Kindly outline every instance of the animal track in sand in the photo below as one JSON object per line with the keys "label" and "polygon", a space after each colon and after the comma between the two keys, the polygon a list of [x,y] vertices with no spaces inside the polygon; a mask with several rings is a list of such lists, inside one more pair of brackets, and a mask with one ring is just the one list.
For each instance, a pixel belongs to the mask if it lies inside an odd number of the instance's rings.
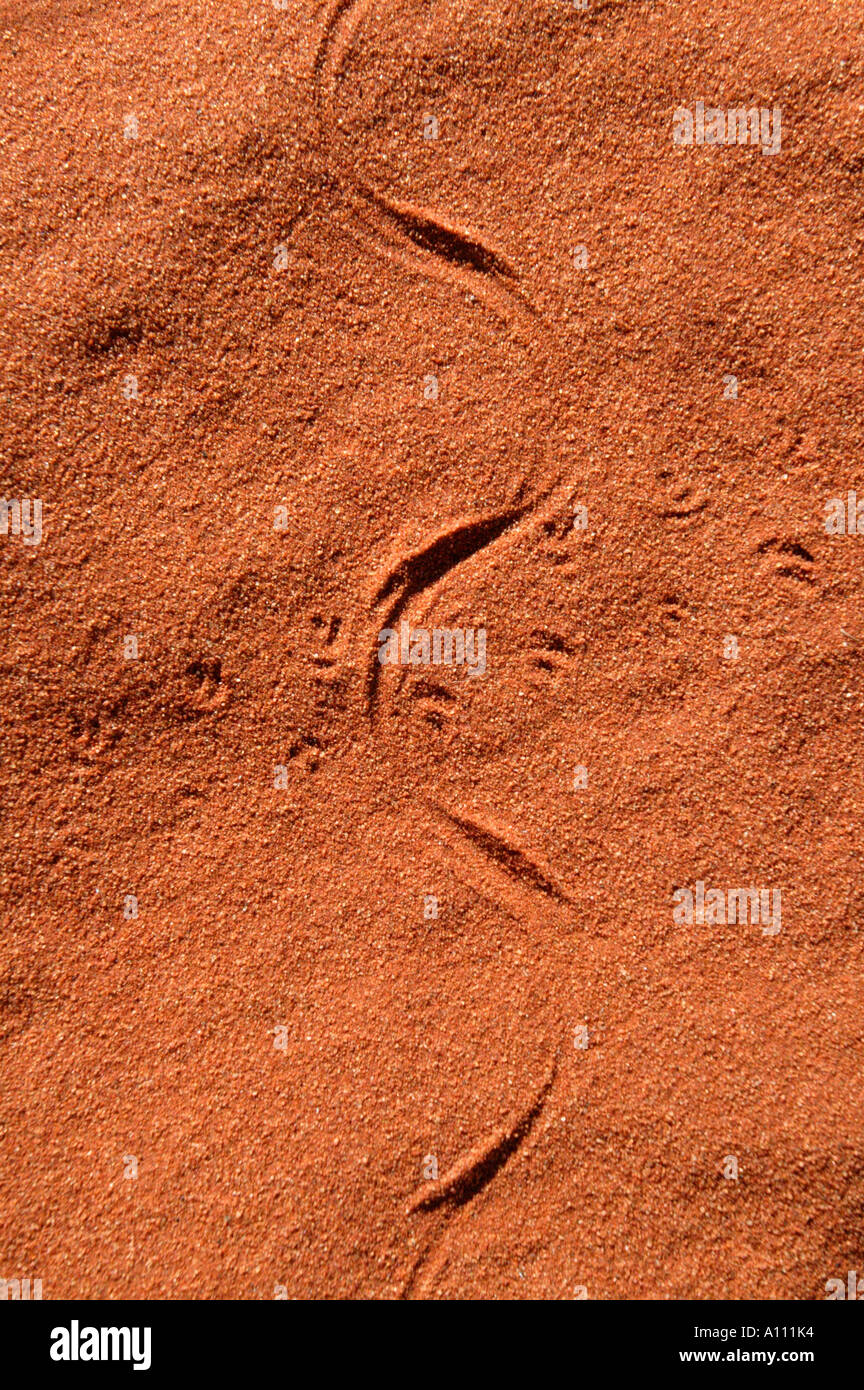
{"label": "animal track in sand", "polygon": [[[365,227],[377,252],[423,274],[437,276],[462,293],[477,299],[509,325],[533,338],[534,325],[542,316],[532,298],[520,287],[520,275],[512,261],[480,232],[456,222],[433,209],[395,199],[365,180],[354,165],[336,169],[357,221]],[[331,0],[322,20],[312,74],[314,97],[324,143],[332,150],[335,144],[336,92],[340,72],[358,29],[372,7],[372,0]]]}
{"label": "animal track in sand", "polygon": [[464,851],[472,853],[475,861],[504,875],[509,882],[532,893],[539,893],[556,905],[573,904],[564,889],[557,884],[550,871],[542,867],[535,859],[517,846],[512,832],[496,829],[464,814],[457,814],[435,803],[429,803],[448,830],[455,831]]}
{"label": "animal track in sand", "polygon": [[809,585],[814,585],[817,581],[814,569],[814,556],[802,545],[794,540],[775,537],[769,537],[756,545],[756,553],[764,560],[775,560],[774,573],[779,576],[797,581]]}
{"label": "animal track in sand", "polygon": [[409,1216],[446,1207],[455,1217],[433,1235],[426,1249],[415,1262],[399,1296],[407,1300],[416,1292],[419,1280],[432,1281],[446,1259],[447,1248],[458,1230],[460,1218],[467,1214],[474,1200],[488,1190],[493,1181],[509,1162],[516,1161],[526,1153],[525,1145],[544,1109],[557,1075],[561,1042],[555,1048],[543,1081],[527,1106],[521,1108],[462,1154],[441,1178],[427,1182],[413,1194],[408,1203],[407,1209]]}
{"label": "animal track in sand", "polygon": [[[398,200],[371,185],[353,165],[344,166],[334,156],[338,176],[357,223],[369,233],[375,251],[411,270],[442,279],[454,291],[475,298],[536,347],[537,307],[521,288],[519,271],[510,258],[476,230],[456,223],[438,211]],[[565,534],[570,524],[560,527],[561,506],[572,502],[572,490],[555,478],[526,498],[524,486],[511,505],[484,516],[458,518],[396,556],[373,587],[359,660],[364,711],[373,727],[379,719],[382,669],[378,661],[377,633],[395,627],[415,600],[428,600],[463,566],[483,556],[523,527],[546,523],[546,536]],[[487,900],[520,923],[548,918],[551,926],[561,926],[562,909],[572,908],[572,901],[547,869],[518,845],[512,831],[497,828],[427,800],[440,847],[453,858],[455,872]],[[412,1215],[444,1206],[464,1211],[520,1149],[539,1116],[556,1076],[555,1056],[545,1080],[528,1105],[475,1145],[438,1181],[417,1193],[408,1205]],[[340,73],[359,28],[372,8],[372,0],[330,0],[323,17],[313,69],[315,101],[325,143],[333,152],[336,142],[336,94]],[[454,696],[429,679],[413,689],[412,696],[426,701],[428,720],[441,726]],[[452,1222],[413,1268],[402,1297],[410,1297],[430,1252],[437,1259],[452,1234]],[[391,676],[396,694],[403,692],[405,669]],[[434,1278],[435,1265],[425,1272]]]}
{"label": "animal track in sand", "polygon": [[420,597],[430,601],[439,588],[461,568],[472,561],[489,555],[503,544],[516,539],[527,529],[537,527],[541,535],[572,510],[575,491],[570,485],[556,482],[542,490],[529,502],[514,501],[512,506],[490,516],[456,520],[410,549],[398,549],[395,558],[386,565],[382,576],[375,584],[368,605],[369,617],[360,639],[359,663],[363,672],[363,705],[367,717],[374,723],[380,712],[381,676],[383,669],[393,670],[397,691],[401,689],[405,674],[405,668],[382,668],[377,657],[377,636],[384,628],[393,628],[405,614],[409,604]]}
{"label": "animal track in sand", "polygon": [[371,600],[372,615],[370,625],[364,637],[365,667],[364,701],[367,715],[375,717],[380,667],[375,640],[378,631],[394,626],[411,600],[438,584],[456,568],[499,539],[527,511],[524,506],[516,507],[489,517],[457,521],[410,552],[397,558],[378,585]]}

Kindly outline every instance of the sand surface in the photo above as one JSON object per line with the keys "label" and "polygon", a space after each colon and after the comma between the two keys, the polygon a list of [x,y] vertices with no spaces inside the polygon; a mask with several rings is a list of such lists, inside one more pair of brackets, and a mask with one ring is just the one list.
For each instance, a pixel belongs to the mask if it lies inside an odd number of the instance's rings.
{"label": "sand surface", "polygon": [[[608,0],[272,2],[9,2],[2,5],[1,492],[42,501],[42,540],[0,535],[3,598],[0,1275],[42,1277],[45,1298],[825,1298],[825,1281],[864,1267],[864,1107],[862,1077],[864,535],[826,533],[825,502],[864,487],[864,61],[861,2]],[[673,112],[697,103],[782,109],[782,149],[674,144]],[[402,626],[486,633],[485,675],[452,665],[380,665],[378,633]],[[675,892],[697,885],[782,891],[782,925],[673,921]]]}

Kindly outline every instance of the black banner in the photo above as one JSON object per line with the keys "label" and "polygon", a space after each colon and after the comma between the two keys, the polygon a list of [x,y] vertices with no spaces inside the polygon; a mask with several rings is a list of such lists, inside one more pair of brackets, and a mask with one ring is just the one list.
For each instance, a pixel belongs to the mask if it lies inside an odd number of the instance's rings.
{"label": "black banner", "polygon": [[[512,1381],[520,1352],[533,1362],[536,1378],[547,1375],[563,1356],[572,1376],[590,1369],[591,1375],[654,1372],[697,1380],[707,1367],[734,1373],[742,1367],[760,1367],[769,1386],[775,1373],[794,1367],[816,1372],[821,1379],[856,1365],[861,1335],[860,1315],[835,1305],[838,1300],[816,1303],[766,1302],[622,1303],[575,1300],[564,1310],[553,1306],[510,1309],[506,1324],[498,1323],[499,1312],[487,1305],[463,1305],[434,1313],[405,1315],[381,1306],[359,1312],[356,1305],[298,1303],[122,1302],[99,1303],[8,1301],[2,1309],[4,1361],[20,1372],[37,1372],[51,1382],[86,1381],[103,1374],[169,1384],[185,1373],[219,1375],[300,1371],[311,1354],[318,1370],[356,1375],[366,1367],[404,1381],[451,1380],[457,1367],[460,1381],[475,1368],[485,1381],[498,1367]],[[414,1349],[406,1362],[406,1345]]]}

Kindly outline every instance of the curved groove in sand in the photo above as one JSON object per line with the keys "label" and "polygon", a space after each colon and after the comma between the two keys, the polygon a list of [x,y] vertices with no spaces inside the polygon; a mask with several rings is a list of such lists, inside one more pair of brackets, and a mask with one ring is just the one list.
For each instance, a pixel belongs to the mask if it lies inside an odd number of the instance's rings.
{"label": "curved groove in sand", "polygon": [[[376,707],[380,666],[375,648],[376,633],[398,622],[405,606],[415,597],[438,584],[456,568],[499,539],[528,509],[527,504],[484,518],[463,520],[451,525],[406,555],[401,556],[387,571],[374,592],[371,603],[373,614],[365,641],[367,650],[364,693],[366,713],[372,717]],[[384,612],[373,613],[385,603]]]}
{"label": "curved groove in sand", "polygon": [[461,1220],[470,1210],[475,1198],[482,1197],[498,1174],[510,1163],[526,1152],[526,1144],[543,1111],[557,1075],[561,1041],[553,1048],[551,1060],[543,1080],[528,1105],[513,1113],[499,1126],[484,1136],[459,1158],[441,1178],[424,1184],[408,1201],[407,1215],[432,1211],[446,1205],[455,1215],[420,1255],[411,1270],[399,1295],[400,1299],[410,1299],[421,1277],[434,1275],[446,1258],[446,1246]]}
{"label": "curved groove in sand", "polygon": [[[475,230],[446,218],[436,210],[394,199],[368,183],[355,169],[337,170],[345,184],[355,220],[366,229],[377,252],[423,274],[435,276],[491,309],[509,326],[528,328],[533,342],[535,322],[543,317],[534,303],[521,289],[518,269],[506,255]],[[458,521],[395,561],[373,592],[364,675],[364,703],[367,715],[374,720],[379,689],[379,669],[374,639],[381,628],[392,628],[412,600],[435,589],[457,569],[500,540],[527,517],[530,521],[556,491],[555,481],[529,501],[484,518]],[[472,1147],[440,1180],[416,1193],[409,1202],[409,1214],[449,1207],[461,1217],[523,1148],[543,1109],[558,1069],[558,1047],[543,1082],[529,1104]],[[547,872],[508,838],[462,815],[433,806],[439,825],[448,824],[456,839],[456,857],[473,865],[473,879],[492,867],[495,899],[517,896],[507,910],[519,916],[525,907],[536,910],[538,899],[556,907],[570,904],[570,899]],[[331,0],[325,12],[313,67],[314,98],[325,142],[332,148],[336,123],[335,100],[339,73],[372,0]],[[430,1258],[433,1275],[455,1226],[452,1220],[415,1263],[400,1296],[410,1298]]]}
{"label": "curved groove in sand", "polygon": [[573,906],[572,900],[554,879],[549,871],[518,846],[512,833],[496,829],[464,814],[457,814],[435,803],[429,803],[439,818],[457,832],[466,852],[505,876],[512,884],[531,893],[537,893],[559,906]]}
{"label": "curved groove in sand", "polygon": [[[508,323],[540,318],[539,309],[519,287],[519,273],[509,258],[475,230],[443,217],[437,210],[393,199],[364,179],[353,167],[343,172],[354,212],[369,232],[377,251],[389,259],[395,255],[405,266],[442,279],[453,287],[477,298]],[[372,7],[372,0],[331,0],[323,18],[313,66],[314,101],[325,140],[332,145],[335,122],[335,99],[338,76],[358,28]]]}
{"label": "curved groove in sand", "polygon": [[509,508],[485,517],[464,519],[453,522],[391,563],[373,590],[369,604],[369,619],[364,633],[360,662],[363,673],[363,699],[366,716],[373,720],[377,712],[381,669],[376,650],[377,635],[385,628],[394,628],[410,602],[424,594],[430,595],[460,567],[515,534],[524,526],[541,524],[573,500],[573,488],[568,484],[560,484],[556,479],[528,502],[516,502]]}

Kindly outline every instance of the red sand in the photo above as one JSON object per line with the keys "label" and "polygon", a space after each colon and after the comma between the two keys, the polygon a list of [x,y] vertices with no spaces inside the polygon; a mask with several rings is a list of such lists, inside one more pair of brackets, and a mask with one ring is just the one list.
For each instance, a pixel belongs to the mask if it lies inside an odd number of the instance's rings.
{"label": "red sand", "polygon": [[[45,1298],[442,1297],[824,1299],[826,1280],[862,1267],[862,680],[864,536],[825,534],[825,500],[864,487],[861,4],[636,3],[430,4],[9,4],[3,6],[2,494],[43,500],[42,543],[0,535],[5,631],[2,704],[5,838],[0,1006],[4,1121],[0,1192],[0,1275],[41,1277]],[[488,671],[376,669],[377,632],[389,622],[487,629]],[[782,108],[782,152],[673,145],[672,112],[697,102]],[[783,926],[673,924],[673,891],[697,883],[783,889]]]}

